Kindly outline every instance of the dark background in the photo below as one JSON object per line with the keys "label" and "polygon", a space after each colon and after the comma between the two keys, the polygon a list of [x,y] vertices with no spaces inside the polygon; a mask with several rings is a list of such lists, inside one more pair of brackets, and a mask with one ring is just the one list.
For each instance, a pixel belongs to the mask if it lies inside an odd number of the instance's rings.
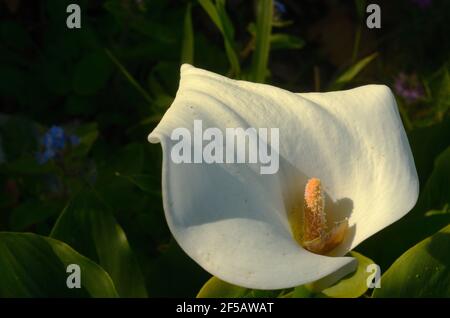
{"label": "dark background", "polygon": [[[149,296],[194,296],[209,276],[187,257],[174,242],[165,222],[160,190],[161,156],[160,146],[147,144],[146,138],[171,103],[177,90],[180,64],[187,60],[182,55],[186,32],[186,11],[191,5],[193,33],[193,65],[219,73],[243,79],[251,77],[252,37],[248,24],[255,22],[256,1],[228,0],[225,7],[234,29],[233,45],[239,57],[241,74],[233,74],[225,52],[223,36],[197,1],[129,0],[85,1],[46,0],[0,0],[0,189],[0,231],[31,232],[48,237],[65,206],[79,214],[68,227],[52,235],[66,242],[82,254],[103,265],[100,249],[115,248],[97,237],[92,215],[106,210],[123,230],[143,276]],[[281,7],[275,7],[273,34],[285,34],[285,38],[272,44],[266,82],[296,92],[319,91],[348,88],[371,83],[386,83],[395,93],[414,153],[422,189],[431,174],[436,156],[448,147],[450,94],[449,61],[450,1],[376,1],[381,7],[382,29],[367,29],[364,1],[302,1],[284,0]],[[443,209],[448,198],[447,194],[421,202],[407,220],[366,241],[359,249],[386,269],[405,249],[449,223],[440,219],[425,226],[421,218],[429,209]],[[44,138],[53,125],[61,128],[67,140],[46,159],[41,157],[50,146]],[[69,3],[79,3],[82,11],[82,29],[68,29],[66,8]],[[413,237],[397,238],[402,229],[414,227],[422,224],[421,230]],[[381,253],[377,245],[383,239],[389,242],[395,238],[390,251]],[[371,54],[376,54],[369,63],[358,63]],[[79,140],[71,144],[68,136],[74,136]],[[353,75],[339,80],[347,71]],[[447,182],[437,188],[448,189]],[[85,194],[87,188],[96,195]]]}

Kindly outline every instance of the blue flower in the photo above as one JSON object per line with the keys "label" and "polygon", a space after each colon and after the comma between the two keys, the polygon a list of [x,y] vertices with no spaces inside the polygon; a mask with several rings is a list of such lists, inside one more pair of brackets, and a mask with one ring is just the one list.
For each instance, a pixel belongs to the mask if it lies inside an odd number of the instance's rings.
{"label": "blue flower", "polygon": [[42,136],[41,141],[41,145],[42,151],[36,154],[36,159],[38,163],[43,164],[52,159],[66,147],[66,142],[69,142],[71,146],[77,146],[80,142],[80,138],[73,134],[67,135],[65,131],[62,127],[54,125]]}
{"label": "blue flower", "polygon": [[44,146],[55,149],[56,150],[62,150],[65,146],[65,142],[66,136],[63,128],[59,126],[52,126],[46,134],[45,133],[44,140]]}

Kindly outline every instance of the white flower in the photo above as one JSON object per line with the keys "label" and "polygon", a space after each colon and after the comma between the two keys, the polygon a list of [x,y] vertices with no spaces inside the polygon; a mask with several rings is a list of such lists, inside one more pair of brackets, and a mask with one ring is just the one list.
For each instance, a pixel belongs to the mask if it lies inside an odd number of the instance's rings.
{"label": "white flower", "polygon": [[[162,185],[164,210],[170,230],[184,251],[208,272],[229,283],[255,289],[277,289],[291,287],[315,281],[340,270],[352,262],[352,258],[343,256],[367,238],[404,216],[415,204],[418,194],[418,178],[408,141],[400,119],[395,100],[389,88],[382,85],[369,85],[345,91],[322,93],[305,93],[297,94],[272,86],[234,80],[184,64],[181,69],[181,80],[175,100],[149,138],[152,143],[160,142],[163,150]],[[172,147],[177,143],[170,136],[176,128],[184,127],[192,131],[194,120],[202,120],[203,127],[216,127],[224,131],[230,127],[279,128],[279,171],[274,174],[260,174],[259,164],[193,163],[174,163],[170,156]],[[306,183],[311,178],[320,178],[325,202],[325,213],[330,230],[335,221],[348,220],[348,227],[342,241],[326,256],[313,253],[300,246],[298,236],[302,225],[303,199]]]}

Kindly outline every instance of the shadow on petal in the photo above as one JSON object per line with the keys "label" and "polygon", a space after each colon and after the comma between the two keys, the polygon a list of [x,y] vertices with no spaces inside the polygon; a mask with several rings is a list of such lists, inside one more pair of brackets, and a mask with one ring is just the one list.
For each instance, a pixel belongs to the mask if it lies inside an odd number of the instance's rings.
{"label": "shadow on petal", "polygon": [[[304,195],[305,185],[309,179],[316,176],[311,175],[307,175],[291,164],[283,158],[280,158],[280,168],[281,172],[280,177],[283,196],[286,208],[286,212],[293,233],[292,234],[297,242],[301,241],[302,234]],[[353,201],[349,198],[345,198],[333,200],[326,190],[326,183],[325,186],[325,209],[329,231],[337,223],[346,220],[346,217],[349,221],[353,211]],[[325,255],[329,256],[343,256],[350,251],[356,232],[356,223],[349,226],[343,242],[330,252]]]}

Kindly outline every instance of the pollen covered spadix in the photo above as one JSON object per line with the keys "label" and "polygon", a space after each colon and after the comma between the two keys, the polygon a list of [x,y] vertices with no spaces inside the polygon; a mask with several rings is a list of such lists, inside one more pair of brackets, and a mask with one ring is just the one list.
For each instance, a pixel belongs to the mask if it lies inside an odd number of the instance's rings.
{"label": "pollen covered spadix", "polygon": [[310,178],[305,187],[304,202],[303,235],[301,244],[308,250],[314,253],[320,254],[324,254],[332,250],[344,240],[348,227],[348,220],[346,219],[337,223],[329,231],[328,228],[325,207],[325,201],[321,181],[317,178]]}

